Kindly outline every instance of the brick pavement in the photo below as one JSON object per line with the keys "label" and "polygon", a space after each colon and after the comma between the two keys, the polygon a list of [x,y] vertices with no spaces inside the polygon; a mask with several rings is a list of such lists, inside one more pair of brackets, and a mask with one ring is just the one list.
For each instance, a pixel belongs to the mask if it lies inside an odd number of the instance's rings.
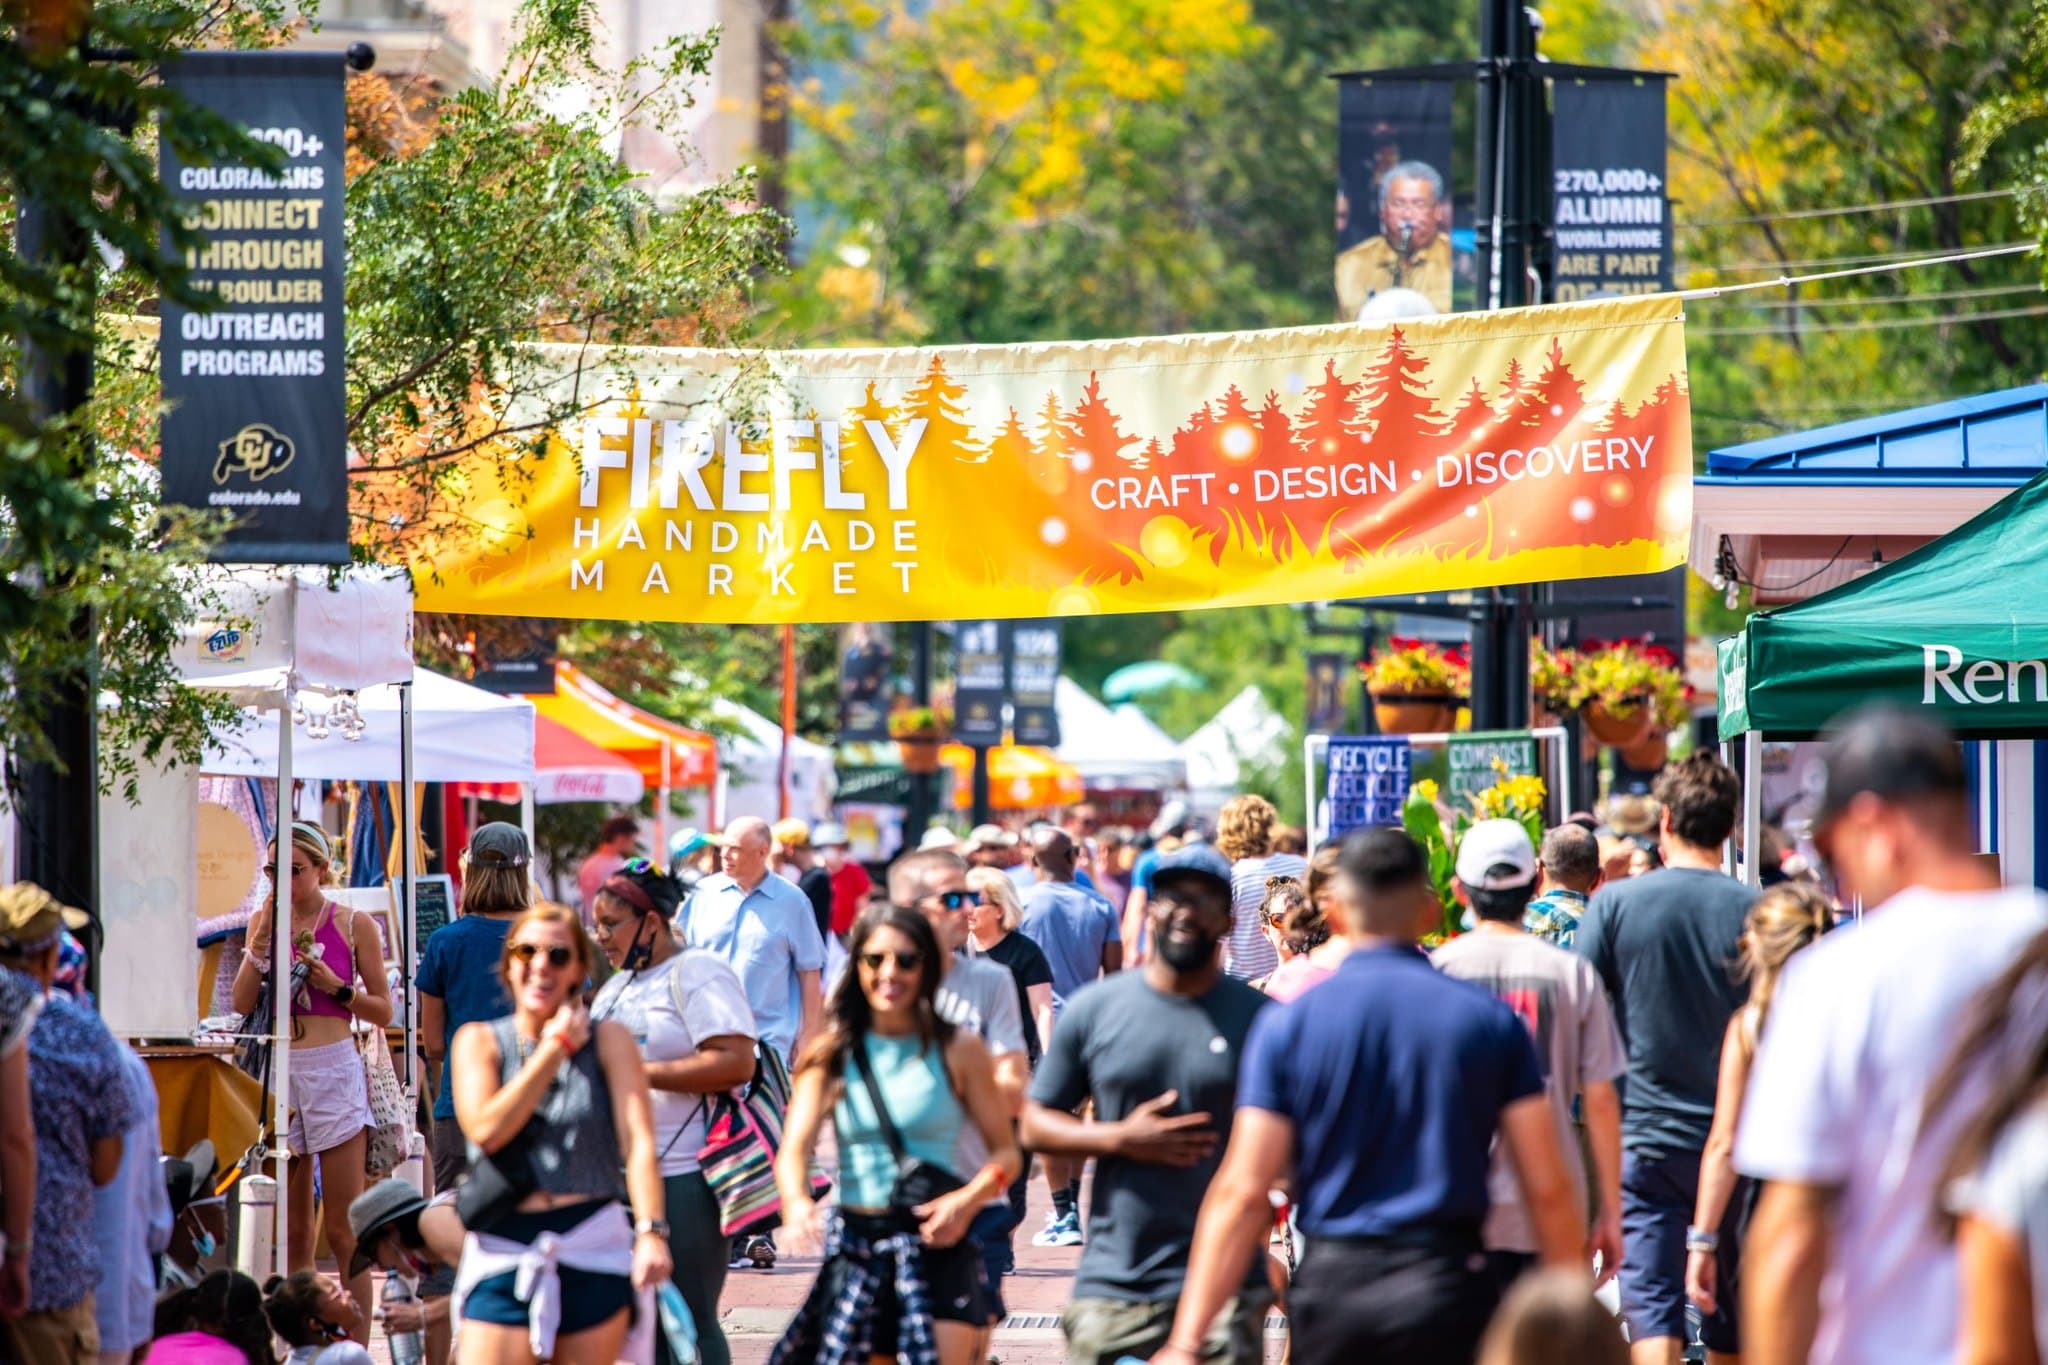
{"label": "brick pavement", "polygon": [[[1031,1245],[1030,1236],[1042,1226],[1050,1202],[1043,1178],[1033,1179],[1026,1222],[1016,1235],[1018,1272],[1003,1282],[1010,1317],[995,1333],[991,1354],[1005,1365],[1054,1365],[1065,1360],[1057,1319],[1069,1296],[1081,1248],[1041,1248]],[[732,1350],[734,1365],[762,1365],[813,1282],[819,1265],[816,1258],[783,1258],[773,1271],[731,1271],[721,1303],[721,1316]],[[1269,1329],[1266,1356],[1269,1363],[1282,1359],[1283,1336]],[[389,1365],[386,1345],[380,1330],[371,1345],[377,1365]]]}

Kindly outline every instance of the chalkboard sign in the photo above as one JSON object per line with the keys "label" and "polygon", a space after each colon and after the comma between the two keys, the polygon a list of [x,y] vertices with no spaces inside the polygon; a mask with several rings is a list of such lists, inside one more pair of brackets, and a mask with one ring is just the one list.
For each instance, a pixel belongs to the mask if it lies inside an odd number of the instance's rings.
{"label": "chalkboard sign", "polygon": [[[415,877],[415,949],[422,952],[427,941],[435,931],[449,923],[456,915],[457,901],[451,875],[435,874]],[[394,895],[400,894],[402,888],[394,883]]]}

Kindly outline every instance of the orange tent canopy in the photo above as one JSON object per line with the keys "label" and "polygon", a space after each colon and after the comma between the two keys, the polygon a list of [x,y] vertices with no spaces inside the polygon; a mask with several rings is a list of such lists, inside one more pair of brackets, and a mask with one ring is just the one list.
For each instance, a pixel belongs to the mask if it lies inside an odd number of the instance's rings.
{"label": "orange tent canopy", "polygon": [[569,663],[556,662],[556,692],[530,697],[539,714],[635,766],[649,788],[713,786],[718,772],[717,744],[712,736],[674,723],[621,700]]}
{"label": "orange tent canopy", "polygon": [[[1006,745],[988,749],[990,805],[995,810],[1036,809],[1074,804],[1085,799],[1085,784],[1079,771],[1057,760],[1047,749]],[[952,790],[953,806],[965,810],[972,805],[973,750],[963,744],[951,743],[941,747],[940,758],[955,774]]]}

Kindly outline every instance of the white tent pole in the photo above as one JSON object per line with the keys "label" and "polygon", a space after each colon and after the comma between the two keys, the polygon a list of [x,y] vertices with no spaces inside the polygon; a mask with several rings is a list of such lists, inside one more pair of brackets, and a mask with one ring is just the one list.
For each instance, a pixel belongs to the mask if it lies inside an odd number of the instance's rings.
{"label": "white tent pole", "polygon": [[[1737,866],[1734,846],[1732,840],[1723,844],[1722,868],[1723,874],[1732,877],[1736,875]],[[1720,745],[1722,761],[1732,770],[1736,770],[1738,766],[1734,740],[1724,740]]]}
{"label": "white tent pole", "polygon": [[664,737],[662,744],[662,775],[655,808],[656,846],[658,857],[665,859],[667,848],[667,821],[669,812],[671,775],[670,760],[672,742]]}
{"label": "white tent pole", "polygon": [[293,708],[296,694],[287,676],[279,733],[278,798],[275,825],[276,854],[273,872],[272,965],[271,977],[274,1000],[274,1035],[272,1043],[274,1125],[273,1130],[280,1191],[275,1203],[275,1230],[272,1274],[288,1274],[290,1155],[288,1148],[293,944],[290,870],[294,811],[292,787]]}
{"label": "white tent pole", "polygon": [[526,838],[530,854],[535,847],[535,783],[530,781],[521,784],[520,817],[521,828]]}
{"label": "white tent pole", "polygon": [[409,1101],[415,1096],[418,1067],[417,1017],[413,991],[414,965],[416,961],[416,870],[418,853],[418,818],[415,785],[414,687],[410,681],[399,686],[400,762],[401,879],[398,976],[401,984],[405,1065],[402,1088]]}
{"label": "white tent pole", "polygon": [[1762,738],[1760,733],[1752,728],[1743,735],[1743,756],[1742,789],[1743,881],[1752,888],[1761,887],[1761,754]]}

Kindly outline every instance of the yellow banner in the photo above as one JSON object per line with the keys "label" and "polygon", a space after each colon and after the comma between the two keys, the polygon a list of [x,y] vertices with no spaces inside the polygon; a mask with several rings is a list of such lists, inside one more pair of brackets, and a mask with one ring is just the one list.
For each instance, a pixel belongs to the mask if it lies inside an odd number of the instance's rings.
{"label": "yellow banner", "polygon": [[[553,617],[755,623],[1027,617],[1291,602],[1654,571],[1683,563],[1689,530],[1692,462],[1680,301],[1662,296],[1416,320],[1392,328],[1346,325],[1252,333],[1041,345],[749,353],[649,349],[580,385],[600,400],[583,421],[553,432],[540,460],[481,449],[443,488],[445,515],[484,532],[420,545],[414,571],[422,610]],[[560,350],[564,385],[578,352]]]}

